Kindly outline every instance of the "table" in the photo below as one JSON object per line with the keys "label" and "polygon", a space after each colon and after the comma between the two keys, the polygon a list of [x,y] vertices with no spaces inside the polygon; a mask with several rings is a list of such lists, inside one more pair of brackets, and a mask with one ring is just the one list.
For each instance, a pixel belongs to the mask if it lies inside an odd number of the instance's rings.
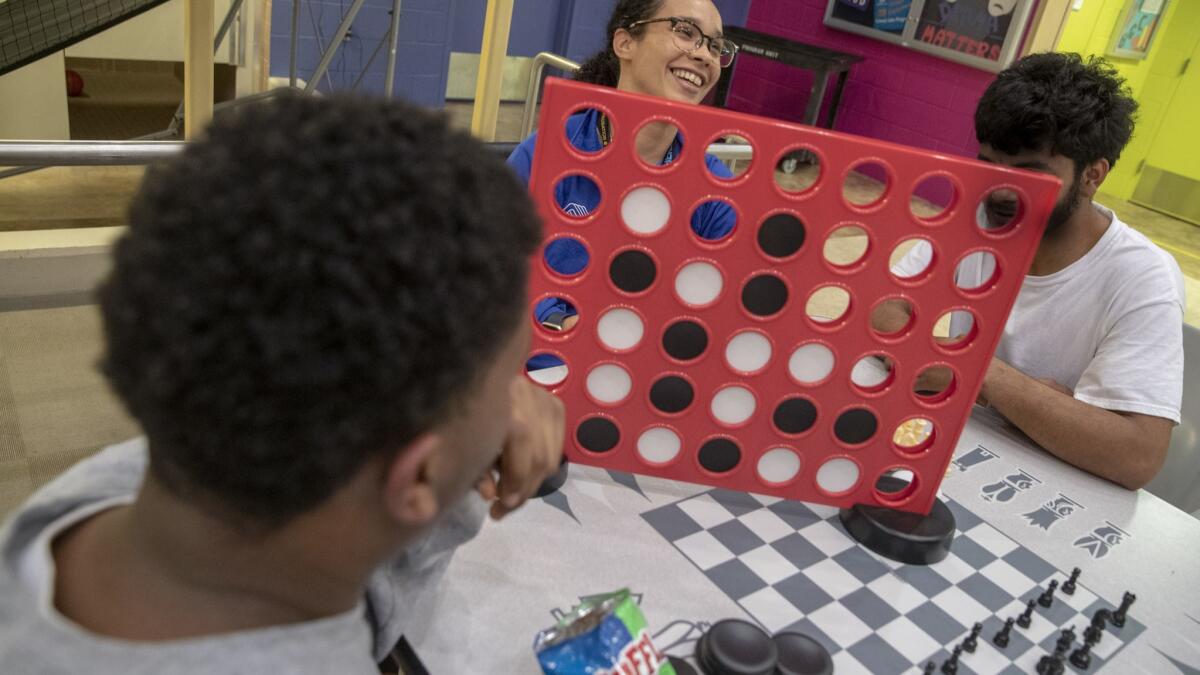
{"label": "table", "polygon": [[[424,623],[409,630],[408,638],[432,673],[540,673],[531,647],[534,636],[584,596],[629,587],[641,595],[640,602],[659,648],[677,657],[690,654],[704,626],[732,616],[765,624],[773,621],[771,608],[733,599],[702,569],[714,562],[701,559],[706,553],[676,547],[661,534],[668,525],[645,517],[688,499],[706,500],[707,487],[575,466],[562,491],[527,505],[501,523],[488,523],[477,539],[456,552],[440,588],[415,608]],[[1012,541],[998,545],[1034,554],[1061,572],[1081,567],[1080,588],[1117,603],[1126,589],[1138,594],[1125,630],[1133,636],[1101,668],[1104,672],[1195,673],[1200,657],[1200,522],[1145,491],[1131,492],[1071,467],[1042,451],[989,410],[976,408],[958,443],[952,471],[942,485],[941,496],[968,509],[959,513],[959,528],[978,518]],[[842,532],[824,527],[803,538],[819,546],[862,550]],[[839,674],[871,671],[847,650],[834,655],[835,671]],[[905,593],[908,566],[895,565],[880,578]],[[834,635],[844,628],[828,614],[822,619],[814,612],[811,624]],[[687,511],[698,521],[721,518],[697,500]],[[950,557],[966,556],[973,547],[959,534]],[[961,662],[965,674],[979,654],[965,654]],[[995,631],[988,627],[979,641],[982,651]],[[961,635],[941,643],[939,654],[961,639]],[[741,492],[724,496],[735,500],[752,497]],[[1040,508],[1057,503],[1056,516]],[[1101,640],[1113,648],[1120,636]],[[1055,606],[1068,606],[1061,592]],[[1004,609],[991,622],[1010,616]],[[909,656],[915,664],[927,657]],[[921,649],[915,642],[901,648]]]}
{"label": "table", "polygon": [[[726,26],[723,35],[741,46],[741,52],[814,72],[814,78],[802,121],[806,124],[833,129],[844,86],[851,66],[863,60],[861,56],[806,44],[736,26]],[[725,107],[737,62],[723,71],[716,86],[714,106]],[[833,77],[837,78],[827,116],[824,125],[819,123],[821,106]]]}

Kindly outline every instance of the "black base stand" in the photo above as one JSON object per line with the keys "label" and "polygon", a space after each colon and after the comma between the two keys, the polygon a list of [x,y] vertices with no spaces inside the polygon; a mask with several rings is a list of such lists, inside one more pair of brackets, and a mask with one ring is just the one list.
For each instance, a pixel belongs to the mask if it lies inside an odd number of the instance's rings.
{"label": "black base stand", "polygon": [[[956,526],[953,514],[942,501],[936,499],[928,516],[881,507],[858,505],[840,511],[839,517],[847,532],[855,539],[872,551],[889,559],[909,564],[928,565],[941,561],[948,555]],[[884,477],[879,480],[887,491],[898,491],[906,485],[904,481],[891,477]]]}
{"label": "black base stand", "polygon": [[539,487],[538,491],[535,494],[535,498],[541,498],[553,493],[562,487],[566,480],[568,472],[568,462],[565,456],[564,456],[556,473],[547,478]]}

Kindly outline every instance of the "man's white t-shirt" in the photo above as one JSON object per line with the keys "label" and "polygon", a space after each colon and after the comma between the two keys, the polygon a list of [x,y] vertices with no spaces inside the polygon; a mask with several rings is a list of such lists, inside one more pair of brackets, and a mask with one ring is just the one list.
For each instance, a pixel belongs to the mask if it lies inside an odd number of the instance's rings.
{"label": "man's white t-shirt", "polygon": [[[1184,359],[1182,341],[1184,287],[1180,267],[1170,255],[1116,217],[1111,210],[1093,205],[1112,220],[1104,235],[1084,256],[1060,271],[1043,277],[1026,275],[994,356],[1032,377],[1052,379],[1074,392],[1074,398],[1104,409],[1145,414],[1180,421]],[[980,285],[994,274],[995,259],[978,254],[965,259],[957,271],[958,284],[969,288]],[[922,241],[892,268],[898,275],[911,276],[924,270],[933,256],[930,245]],[[970,328],[970,315],[952,316],[951,335],[965,334]]]}

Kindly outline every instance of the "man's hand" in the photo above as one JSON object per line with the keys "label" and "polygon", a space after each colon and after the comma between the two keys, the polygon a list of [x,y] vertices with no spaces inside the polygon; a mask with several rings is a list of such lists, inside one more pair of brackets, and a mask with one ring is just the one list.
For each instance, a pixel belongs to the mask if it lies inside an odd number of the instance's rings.
{"label": "man's hand", "polygon": [[484,499],[493,502],[490,512],[493,519],[499,520],[519,507],[534,494],[543,481],[558,469],[561,459],[564,436],[564,407],[558,398],[530,381],[523,375],[518,375],[511,382],[512,410],[509,434],[495,468],[499,475],[498,480],[492,471],[486,472],[477,485],[477,490]]}

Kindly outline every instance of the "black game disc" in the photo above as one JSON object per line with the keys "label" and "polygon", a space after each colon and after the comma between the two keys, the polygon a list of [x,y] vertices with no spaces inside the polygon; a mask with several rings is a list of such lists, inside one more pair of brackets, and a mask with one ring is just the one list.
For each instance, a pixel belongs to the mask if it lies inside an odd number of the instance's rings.
{"label": "black game disc", "polygon": [[580,446],[592,452],[600,453],[609,451],[617,445],[620,439],[620,433],[614,422],[602,417],[593,417],[581,422],[576,431],[576,438]]}
{"label": "black game disc", "polygon": [[620,290],[630,293],[639,293],[649,288],[653,283],[656,277],[656,266],[653,259],[644,252],[637,250],[627,250],[617,255],[611,262],[609,271],[612,281]]}
{"label": "black game disc", "polygon": [[679,413],[687,409],[692,403],[694,399],[694,390],[687,380],[677,376],[665,376],[653,383],[649,393],[650,402],[656,409],[669,414]]}
{"label": "black game disc", "polygon": [[670,325],[663,335],[663,347],[667,354],[680,361],[689,361],[699,357],[704,353],[708,345],[708,336],[706,330],[700,325],[692,321],[680,320]]}
{"label": "black game disc", "polygon": [[758,235],[758,243],[763,252],[774,258],[786,258],[797,252],[803,245],[806,236],[804,224],[795,217],[786,213],[778,213],[768,218],[761,226]]}
{"label": "black game disc", "polygon": [[754,624],[738,619],[727,619],[715,623],[697,642],[697,663],[706,675],[771,675],[776,667],[778,652],[776,645],[768,634]]}
{"label": "black game disc", "polygon": [[703,468],[714,473],[724,473],[730,471],[736,467],[740,461],[741,457],[740,449],[734,441],[724,438],[714,438],[704,443],[699,451],[698,460]]}
{"label": "black game disc", "polygon": [[781,311],[787,303],[788,297],[788,290],[786,284],[776,276],[769,274],[763,274],[753,278],[744,285],[741,298],[743,305],[751,314],[761,317],[771,316]]}
{"label": "black game disc", "polygon": [[878,423],[875,417],[870,411],[860,408],[853,408],[841,414],[835,422],[834,427],[835,436],[845,443],[853,445],[863,443],[873,437],[877,430]]}
{"label": "black game disc", "polygon": [[539,487],[535,495],[536,498],[541,498],[549,495],[560,489],[565,482],[568,474],[568,462],[565,456],[561,460],[558,470],[552,475],[545,479]]}
{"label": "black game disc", "polygon": [[804,634],[796,632],[781,632],[772,637],[778,651],[778,660],[775,675],[830,675],[833,671],[832,659],[827,649],[814,639]]}
{"label": "black game disc", "polygon": [[[851,536],[872,551],[887,558],[908,564],[929,565],[941,561],[948,555],[956,526],[953,514],[941,500],[935,499],[928,515],[905,512],[883,507],[857,505],[840,511],[839,516],[844,527]],[[907,486],[908,482],[892,476],[880,477],[877,484],[883,492],[900,492]]]}
{"label": "black game disc", "polygon": [[798,397],[785,400],[779,404],[773,414],[772,420],[778,430],[786,434],[799,434],[811,428],[816,421],[817,411],[813,403],[807,399]]}

